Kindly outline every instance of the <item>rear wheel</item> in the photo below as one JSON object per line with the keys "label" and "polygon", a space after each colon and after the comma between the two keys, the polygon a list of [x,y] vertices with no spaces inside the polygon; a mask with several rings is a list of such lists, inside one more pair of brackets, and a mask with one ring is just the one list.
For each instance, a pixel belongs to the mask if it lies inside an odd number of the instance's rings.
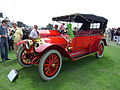
{"label": "rear wheel", "polygon": [[59,73],[61,69],[62,63],[62,57],[60,53],[56,50],[52,50],[48,51],[42,56],[40,60],[38,69],[41,76],[43,80],[49,81],[50,80],[55,78]]}
{"label": "rear wheel", "polygon": [[104,53],[104,42],[102,41],[100,41],[98,47],[98,49],[96,53],[96,57],[98,58],[102,58]]}
{"label": "rear wheel", "polygon": [[31,63],[32,59],[31,61],[32,54],[28,54],[26,51],[25,47],[21,47],[19,50],[18,56],[18,60],[19,64],[23,67],[31,67],[32,65]]}

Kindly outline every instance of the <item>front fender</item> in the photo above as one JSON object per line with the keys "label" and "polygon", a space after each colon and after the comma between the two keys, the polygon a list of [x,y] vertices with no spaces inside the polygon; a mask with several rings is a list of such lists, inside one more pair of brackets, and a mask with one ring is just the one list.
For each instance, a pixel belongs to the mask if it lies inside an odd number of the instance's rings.
{"label": "front fender", "polygon": [[22,44],[25,44],[27,42],[24,40],[21,41],[16,44],[18,46]]}
{"label": "front fender", "polygon": [[45,49],[50,47],[51,45],[52,47],[52,44],[46,43],[39,46],[39,47],[34,50],[38,53],[39,53],[43,52]]}
{"label": "front fender", "polygon": [[44,52],[48,51],[52,49],[59,51],[62,55],[67,57],[70,58],[70,57],[66,50],[64,50],[66,49],[58,45],[54,44],[53,44],[46,43],[41,45],[36,49],[34,50],[38,53],[44,54],[42,53],[46,53]]}

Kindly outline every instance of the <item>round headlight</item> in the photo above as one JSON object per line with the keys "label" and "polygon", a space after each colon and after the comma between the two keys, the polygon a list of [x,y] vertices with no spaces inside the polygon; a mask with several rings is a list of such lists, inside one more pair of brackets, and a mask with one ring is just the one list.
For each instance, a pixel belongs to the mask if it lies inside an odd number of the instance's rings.
{"label": "round headlight", "polygon": [[39,47],[41,44],[40,42],[35,42],[34,45],[35,49]]}
{"label": "round headlight", "polygon": [[29,42],[26,42],[26,48],[29,49],[30,49],[30,45]]}
{"label": "round headlight", "polygon": [[30,49],[30,48],[33,44],[32,40],[27,40],[26,43],[26,48],[29,49]]}

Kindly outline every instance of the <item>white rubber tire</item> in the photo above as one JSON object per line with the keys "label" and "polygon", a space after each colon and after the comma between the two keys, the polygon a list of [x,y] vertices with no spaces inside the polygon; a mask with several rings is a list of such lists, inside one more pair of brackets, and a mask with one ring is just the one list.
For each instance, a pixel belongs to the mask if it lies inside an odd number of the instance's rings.
{"label": "white rubber tire", "polygon": [[104,42],[101,40],[98,45],[98,49],[100,44],[101,45],[102,43],[103,47],[103,51],[101,55],[100,56],[98,50],[95,54],[98,59],[103,57],[104,53]]}
{"label": "white rubber tire", "polygon": [[[54,79],[59,73],[61,69],[62,65],[62,57],[60,53],[56,50],[50,50],[45,53],[44,54],[41,58],[39,63],[38,70],[42,79],[46,81],[48,81]],[[43,67],[44,63],[49,55],[53,54],[51,53],[54,53],[58,55],[60,60],[60,64],[58,70],[55,74],[56,75],[51,76],[53,77],[48,77],[44,74]]]}

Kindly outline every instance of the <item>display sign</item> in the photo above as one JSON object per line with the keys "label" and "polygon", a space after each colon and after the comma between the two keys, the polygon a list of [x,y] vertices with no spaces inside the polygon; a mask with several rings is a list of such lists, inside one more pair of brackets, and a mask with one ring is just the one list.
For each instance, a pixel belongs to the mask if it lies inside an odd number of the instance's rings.
{"label": "display sign", "polygon": [[18,75],[18,71],[14,69],[12,69],[7,76],[10,81],[13,82],[16,78],[17,80]]}

